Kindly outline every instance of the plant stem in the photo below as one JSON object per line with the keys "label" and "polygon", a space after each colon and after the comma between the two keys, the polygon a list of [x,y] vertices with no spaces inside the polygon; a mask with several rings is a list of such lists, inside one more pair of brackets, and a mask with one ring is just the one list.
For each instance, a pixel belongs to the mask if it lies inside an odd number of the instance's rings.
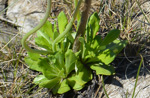
{"label": "plant stem", "polygon": [[134,98],[136,87],[138,79],[139,73],[143,62],[143,58],[140,54],[141,58],[141,60],[138,70],[135,83],[134,90],[132,96],[132,98]]}
{"label": "plant stem", "polygon": [[50,51],[38,50],[32,49],[27,45],[26,41],[30,35],[33,35],[31,34],[36,33],[36,31],[40,29],[45,23],[49,17],[49,16],[51,9],[51,0],[47,0],[47,8],[45,16],[39,25],[38,25],[30,31],[27,33],[26,33],[21,42],[23,47],[28,51],[34,53],[38,53],[43,54],[52,53],[54,53]]}
{"label": "plant stem", "polygon": [[102,83],[104,92],[107,98],[109,98],[109,97],[105,88],[104,79],[102,74]]}
{"label": "plant stem", "polygon": [[[80,20],[80,16],[81,18],[80,13],[80,11],[78,11],[77,18],[77,22],[81,21]],[[74,4],[76,8],[78,1],[78,0],[74,0]]]}
{"label": "plant stem", "polygon": [[63,2],[69,5],[71,4],[71,2],[67,0],[63,0]]}
{"label": "plant stem", "polygon": [[84,6],[83,7],[81,19],[79,27],[77,32],[73,46],[73,50],[74,52],[78,52],[80,48],[80,44],[81,44],[79,40],[77,39],[80,37],[84,37],[86,24],[87,23],[88,15],[90,8],[91,4],[91,0],[85,0],[84,2]]}
{"label": "plant stem", "polygon": [[69,32],[72,27],[74,20],[75,20],[79,10],[82,0],[79,0],[78,4],[76,8],[73,16],[71,20],[67,26],[66,27],[66,28],[63,33],[60,34],[54,41],[52,47],[54,53],[56,51],[55,47],[57,42],[58,44],[59,40],[60,42],[62,38]]}
{"label": "plant stem", "polygon": [[150,23],[150,22],[147,17],[145,13],[141,7],[138,0],[136,0],[136,2],[138,5],[138,6],[142,12],[147,22]]}

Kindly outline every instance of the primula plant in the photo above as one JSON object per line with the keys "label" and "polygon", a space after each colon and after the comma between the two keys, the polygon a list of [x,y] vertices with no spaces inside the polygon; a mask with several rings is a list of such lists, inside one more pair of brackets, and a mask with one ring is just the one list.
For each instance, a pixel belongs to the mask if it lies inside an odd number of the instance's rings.
{"label": "primula plant", "polygon": [[[90,17],[85,25],[86,26],[85,31],[85,35],[78,38],[79,43],[80,41],[80,46],[79,51],[74,52],[72,47],[74,46],[74,41],[75,43],[76,39],[77,32],[72,29],[72,25],[79,10],[79,6],[80,6],[82,0],[79,0],[78,4],[73,17],[72,19],[68,24],[68,20],[64,12],[62,12],[58,15],[57,19],[58,20],[53,23],[55,24],[50,23],[49,21],[43,22],[44,24],[38,31],[34,30],[28,33],[27,32],[27,36],[31,35],[32,33],[36,32],[37,36],[35,39],[35,44],[43,49],[44,50],[34,50],[27,46],[26,42],[25,42],[28,37],[23,38],[22,43],[26,50],[28,50],[28,55],[29,56],[25,57],[25,61],[29,66],[30,69],[35,70],[41,72],[41,74],[36,77],[33,82],[41,87],[43,87],[51,89],[54,94],[61,94],[66,92],[70,90],[71,89],[77,90],[81,90],[85,85],[88,81],[92,80],[93,76],[93,71],[95,71],[97,75],[111,75],[115,74],[115,71],[113,67],[113,66],[109,64],[114,60],[116,56],[125,46],[127,42],[117,39],[120,33],[120,31],[116,29],[109,31],[105,38],[104,39],[99,35],[97,35],[100,26],[99,25],[100,20],[98,15],[97,13],[93,13]],[[77,25],[77,28],[80,28],[79,25]],[[78,20],[79,24],[81,20]],[[50,3],[52,2],[47,2]]]}

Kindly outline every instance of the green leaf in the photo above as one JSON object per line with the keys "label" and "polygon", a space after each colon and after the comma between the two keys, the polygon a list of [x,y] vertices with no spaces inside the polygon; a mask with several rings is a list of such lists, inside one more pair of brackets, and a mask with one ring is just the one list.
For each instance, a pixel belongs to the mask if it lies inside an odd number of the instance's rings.
{"label": "green leaf", "polygon": [[83,37],[79,37],[78,39],[81,43],[85,43],[85,41]]}
{"label": "green leaf", "polygon": [[51,45],[49,45],[49,43],[42,37],[39,37],[35,38],[35,40],[36,45],[38,45],[38,46],[46,49],[47,50],[51,50]]}
{"label": "green leaf", "polygon": [[90,18],[88,24],[88,26],[92,29],[91,34],[88,35],[93,37],[92,38],[92,39],[95,38],[97,31],[98,33],[99,28],[99,24],[100,20],[98,14],[97,13],[93,13]]}
{"label": "green leaf", "polygon": [[57,85],[56,84],[55,88],[52,89],[53,94],[62,94],[70,90],[70,88],[66,79],[64,80]]}
{"label": "green leaf", "polygon": [[68,33],[67,37],[69,41],[73,44],[74,40],[73,34],[75,33],[70,34],[72,33]]}
{"label": "green leaf", "polygon": [[106,49],[107,47],[107,49],[111,49],[113,52],[117,54],[127,45],[128,41],[126,40],[119,40],[118,39],[114,40],[111,44],[107,45]]}
{"label": "green leaf", "polygon": [[49,36],[48,38],[48,35],[43,32],[39,30],[37,33],[38,38],[39,37],[42,36],[51,46],[52,42],[53,41],[51,41]]}
{"label": "green leaf", "polygon": [[86,43],[83,37],[79,37],[78,40],[81,42],[82,46],[81,44],[82,48],[82,59],[85,60],[91,55],[87,54],[90,52],[93,52],[92,49],[88,43]]}
{"label": "green leaf", "polygon": [[92,80],[92,74],[91,70],[89,70],[85,67],[84,67],[82,63],[78,61],[77,64],[78,69],[77,73],[72,74],[68,79],[67,79],[69,84],[73,89],[77,90],[81,90],[85,85],[88,81]]}
{"label": "green leaf", "polygon": [[52,50],[52,43],[50,39],[47,34],[44,33],[40,31],[37,32],[37,37],[35,39],[35,43],[39,46],[48,50]]}
{"label": "green leaf", "polygon": [[107,65],[113,61],[116,55],[116,54],[111,51],[110,49],[107,49],[101,53],[99,54],[101,55],[98,55],[99,60],[100,60],[105,64]]}
{"label": "green leaf", "polygon": [[96,48],[100,47],[100,45],[102,41],[102,40],[101,36],[97,35],[96,35],[94,39],[93,44],[90,46],[94,49],[98,49]]}
{"label": "green leaf", "polygon": [[120,30],[116,29],[109,31],[107,35],[104,39],[101,44],[101,46],[103,46],[107,45],[112,42],[117,38],[118,38],[120,34]]}
{"label": "green leaf", "polygon": [[28,55],[31,59],[36,61],[36,59],[37,61],[40,57],[41,59],[40,54],[36,53],[27,52]]}
{"label": "green leaf", "polygon": [[90,65],[90,67],[91,69],[96,71],[96,74],[99,75],[99,74],[102,75],[114,75],[115,73],[114,67],[110,65],[106,65],[101,63],[97,64]]}
{"label": "green leaf", "polygon": [[77,59],[77,58],[72,50],[67,50],[67,52],[65,54],[65,62],[66,74],[68,75],[71,71],[75,69],[75,63]]}
{"label": "green leaf", "polygon": [[91,63],[89,64],[93,63],[102,62],[95,56],[96,57],[91,57],[90,59],[90,56],[88,54],[87,58],[88,56],[89,58],[88,57],[87,59],[85,63],[87,64]]}
{"label": "green leaf", "polygon": [[63,52],[59,51],[60,52],[56,53],[55,58],[56,56],[56,61],[60,66],[61,64],[60,68],[61,67],[63,66],[61,65],[65,65],[64,59],[65,61],[65,56]]}
{"label": "green leaf", "polygon": [[62,67],[60,70],[60,64],[59,66],[57,62],[56,64],[56,60],[55,56],[50,56],[50,57],[43,59],[42,59],[40,63],[39,63],[42,69],[42,72],[46,78],[51,79],[57,77],[65,78],[63,77],[65,77],[64,73],[64,69]]}
{"label": "green leaf", "polygon": [[68,23],[67,17],[66,16],[64,12],[60,12],[57,18],[58,20],[58,24],[59,32],[62,33],[65,29],[65,28]]}
{"label": "green leaf", "polygon": [[32,53],[28,52],[28,57],[24,57],[26,58],[24,59],[27,64],[28,65],[30,69],[42,72],[42,68],[41,70],[39,63],[41,61],[40,58],[41,60],[40,54]]}
{"label": "green leaf", "polygon": [[52,89],[53,87],[54,89],[56,85],[58,85],[61,79],[62,78],[57,77],[49,80],[50,79],[47,79],[44,75],[40,75],[36,77],[33,82],[34,83],[40,86],[40,87],[44,87]]}
{"label": "green leaf", "polygon": [[26,63],[29,67],[30,69],[42,72],[42,70],[39,65],[40,60],[36,60],[36,61],[33,60],[29,57],[25,57],[25,59],[24,59]]}
{"label": "green leaf", "polygon": [[34,83],[40,86],[40,87],[44,87],[47,88],[52,89],[53,94],[62,94],[70,90],[70,88],[66,79],[62,81],[63,80],[59,77],[58,77],[51,79],[47,79],[44,75],[40,75],[36,77],[33,82]]}
{"label": "green leaf", "polygon": [[54,31],[53,39],[55,40],[58,36],[59,34],[57,30],[57,25],[55,20],[54,25],[53,33]]}
{"label": "green leaf", "polygon": [[113,42],[106,46],[105,50],[101,50],[101,53],[100,51],[97,57],[100,59],[98,60],[100,60],[105,64],[107,65],[113,61],[118,53],[126,46],[127,42],[127,41],[114,40]]}
{"label": "green leaf", "polygon": [[65,71],[65,57],[64,52],[63,54],[60,50],[57,54],[56,52],[55,59],[56,57],[56,63],[55,64],[57,65],[58,69],[60,69],[61,71],[62,67]]}
{"label": "green leaf", "polygon": [[53,40],[54,40],[53,37],[53,29],[52,24],[48,21],[47,20],[45,24],[44,24],[42,28],[40,28],[40,31],[46,34]]}

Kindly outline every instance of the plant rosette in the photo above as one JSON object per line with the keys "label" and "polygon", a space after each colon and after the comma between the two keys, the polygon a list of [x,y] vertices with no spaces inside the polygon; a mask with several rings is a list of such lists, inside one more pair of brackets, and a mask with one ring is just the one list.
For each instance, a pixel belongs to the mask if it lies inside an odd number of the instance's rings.
{"label": "plant rosette", "polygon": [[97,13],[93,13],[89,19],[87,24],[86,31],[86,38],[80,37],[79,39],[82,44],[81,50],[82,56],[82,62],[84,62],[84,64],[88,66],[93,70],[95,70],[97,75],[101,74],[102,75],[114,75],[115,73],[114,67],[111,65],[110,64],[115,58],[120,51],[126,46],[127,42],[126,40],[120,40],[116,38],[118,38],[120,34],[120,30],[116,29],[109,31],[105,38],[103,40],[102,38],[99,34],[98,36],[97,33],[99,29],[100,26],[99,25],[100,20],[98,15]]}
{"label": "plant rosette", "polygon": [[85,37],[80,37],[79,40],[81,42],[80,51],[76,53],[75,54],[72,50],[72,46],[75,38],[74,36],[75,32],[71,29],[55,46],[55,51],[53,51],[53,44],[54,40],[64,31],[68,23],[68,21],[66,16],[63,11],[58,15],[57,19],[58,23],[58,28],[57,30],[57,25],[55,21],[52,25],[48,20],[45,24],[41,29],[37,31],[37,36],[35,39],[35,43],[40,47],[48,51],[52,51],[55,52],[53,54],[49,54],[43,55],[35,53],[28,52],[28,56],[25,58],[25,62],[28,64],[30,69],[38,71],[42,73],[42,74],[37,76],[34,80],[33,82],[41,87],[43,87],[51,89],[54,94],[61,94],[66,92],[70,90],[71,89],[77,90],[81,90],[85,85],[88,81],[92,80],[93,76],[92,74],[92,70],[96,71],[97,76],[98,75],[113,75],[115,72],[114,68],[110,64],[115,58],[120,51],[126,46],[127,42],[128,41],[122,41],[118,39],[117,39],[120,33],[120,31],[116,29],[109,32],[108,33],[107,35],[103,40],[100,35],[96,35],[99,29],[99,22],[100,20],[97,13],[93,13],[89,19],[86,28],[86,32]]}
{"label": "plant rosette", "polygon": [[[58,93],[61,94],[66,92],[70,90],[71,88],[69,87],[71,87],[76,90],[78,90],[82,89],[87,82],[92,79],[92,72],[91,72],[85,68],[81,62],[77,61],[77,57],[76,56],[72,51],[73,50],[68,49],[66,53],[58,51],[55,55],[50,55],[45,58],[40,56],[39,54],[31,53],[27,53],[29,54],[28,57],[25,58],[26,63],[29,65],[30,69],[42,72],[43,75],[40,75],[35,78],[33,82],[36,84],[37,84],[42,87],[50,88],[54,94]],[[75,70],[75,66],[76,66],[78,70],[76,73]]]}

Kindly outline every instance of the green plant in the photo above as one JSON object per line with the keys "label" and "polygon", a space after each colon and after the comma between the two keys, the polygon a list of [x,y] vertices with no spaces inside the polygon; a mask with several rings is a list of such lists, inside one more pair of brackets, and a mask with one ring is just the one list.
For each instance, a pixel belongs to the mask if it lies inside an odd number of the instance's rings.
{"label": "green plant", "polygon": [[137,74],[135,83],[133,92],[132,97],[133,98],[134,98],[135,95],[135,98],[136,98],[135,93],[136,88],[139,75],[140,71],[143,61],[143,57],[140,55],[141,56],[141,60],[139,65]]}
{"label": "green plant", "polygon": [[[45,49],[44,51],[38,50],[38,52],[34,50],[30,51],[29,47],[26,49],[29,50],[28,55],[25,59],[25,61],[29,66],[30,69],[38,71],[42,73],[42,74],[36,77],[33,82],[38,85],[42,87],[50,88],[55,95],[56,93],[60,94],[64,93],[68,91],[72,88],[75,90],[81,90],[85,85],[88,81],[92,80],[93,75],[92,74],[92,70],[96,71],[97,75],[101,74],[102,75],[113,75],[115,72],[114,68],[110,64],[114,59],[119,52],[124,48],[127,42],[117,39],[120,33],[120,31],[116,29],[109,32],[105,38],[103,40],[100,35],[96,35],[99,29],[99,22],[100,20],[97,13],[93,13],[86,24],[85,23],[86,28],[85,35],[78,37],[78,40],[80,43],[79,51],[74,52],[72,48],[76,39],[73,35],[77,33],[72,30],[72,25],[74,21],[80,6],[82,0],[80,0],[78,3],[75,13],[69,24],[66,15],[62,12],[59,14],[57,18],[58,22],[58,30],[56,20],[53,26],[49,21],[46,21],[46,23],[40,27],[40,30],[36,30],[33,32],[37,31],[37,36],[35,39],[35,44],[39,46],[40,47]],[[26,48],[27,44],[24,44],[27,37],[22,41],[24,47]],[[79,24],[79,28],[81,28],[80,26]],[[30,35],[32,32],[31,30]]]}

